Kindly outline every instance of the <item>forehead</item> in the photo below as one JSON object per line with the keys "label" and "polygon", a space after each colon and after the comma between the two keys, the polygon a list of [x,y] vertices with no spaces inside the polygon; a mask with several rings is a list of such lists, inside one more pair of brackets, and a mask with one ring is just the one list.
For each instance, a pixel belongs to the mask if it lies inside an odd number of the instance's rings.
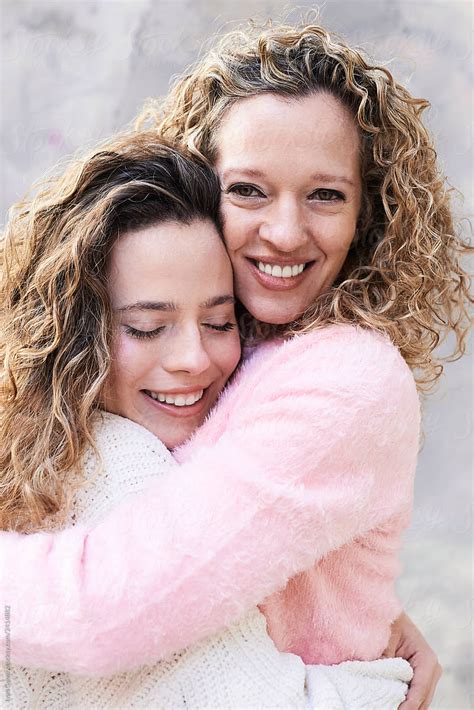
{"label": "forehead", "polygon": [[160,300],[166,296],[166,300],[172,300],[171,295],[184,297],[191,294],[203,300],[202,293],[218,289],[223,285],[232,291],[232,273],[229,258],[215,226],[209,221],[196,221],[189,224],[166,222],[120,235],[112,250],[108,268],[108,287],[114,302],[117,298],[121,299],[126,295],[137,300]]}
{"label": "forehead", "polygon": [[222,241],[214,224],[209,220],[201,220],[197,219],[188,223],[172,220],[161,222],[142,228],[122,233],[114,244],[111,255],[111,260],[117,264],[125,262],[129,268],[139,264],[142,269],[147,265],[151,268],[167,268],[173,264],[178,264],[203,254],[221,252]]}
{"label": "forehead", "polygon": [[237,162],[258,160],[265,167],[265,162],[273,168],[279,164],[287,171],[288,161],[295,165],[317,161],[317,169],[324,168],[324,164],[331,160],[331,166],[352,170],[357,169],[359,162],[359,132],[349,110],[330,94],[318,93],[299,98],[287,98],[272,94],[265,94],[238,100],[226,113],[216,133],[217,165],[219,172]]}

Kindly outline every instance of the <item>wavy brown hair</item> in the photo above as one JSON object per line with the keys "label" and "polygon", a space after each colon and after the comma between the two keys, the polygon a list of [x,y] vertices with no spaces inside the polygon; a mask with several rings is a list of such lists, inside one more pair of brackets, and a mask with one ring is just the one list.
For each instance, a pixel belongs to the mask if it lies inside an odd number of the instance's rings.
{"label": "wavy brown hair", "polygon": [[94,445],[91,433],[92,416],[100,406],[101,392],[109,371],[112,322],[106,279],[107,258],[119,234],[169,220],[188,223],[196,219],[210,219],[219,227],[219,186],[217,178],[209,167],[190,160],[158,140],[154,133],[118,136],[107,146],[71,164],[63,175],[42,185],[34,198],[23,201],[13,208],[2,242],[3,280],[1,287],[2,311],[1,352],[2,356],[0,468],[1,472],[0,528],[29,531],[51,524],[57,525],[65,521],[75,490],[84,483],[79,464],[86,444]]}
{"label": "wavy brown hair", "polygon": [[354,242],[338,278],[329,293],[322,294],[296,322],[277,327],[259,323],[245,313],[243,321],[249,335],[264,337],[276,333],[285,337],[333,322],[352,323],[376,329],[388,335],[413,370],[420,389],[428,390],[442,372],[441,358],[432,352],[451,330],[456,336],[451,356],[454,360],[463,353],[469,320],[469,279],[460,261],[469,246],[454,229],[449,189],[438,167],[432,142],[420,116],[429,105],[426,100],[414,98],[385,68],[376,66],[341,39],[315,24],[293,26],[252,23],[227,34],[177,82],[165,102],[150,101],[137,120],[137,127],[152,124],[159,133],[193,154],[215,161],[218,148],[215,139],[219,125],[229,108],[238,100],[265,92],[296,98],[319,92],[329,92],[350,110],[359,128],[361,143],[361,171],[363,182],[363,199]]}

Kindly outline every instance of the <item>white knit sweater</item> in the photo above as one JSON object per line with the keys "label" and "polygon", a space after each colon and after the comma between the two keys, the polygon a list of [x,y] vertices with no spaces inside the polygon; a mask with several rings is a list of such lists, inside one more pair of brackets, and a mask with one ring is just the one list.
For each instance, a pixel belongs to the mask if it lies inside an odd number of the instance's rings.
{"label": "white knit sweater", "polygon": [[[161,710],[184,708],[230,709],[245,708],[306,708],[305,683],[305,665],[297,655],[278,652],[267,633],[265,617],[256,607],[246,616],[223,631],[166,660],[131,673],[123,673],[107,678],[88,678],[12,666],[12,704],[14,708],[48,708],[52,710],[99,708],[154,708]],[[175,462],[163,443],[144,428],[126,419],[105,413],[95,425],[95,438],[102,461],[100,466],[92,451],[88,451],[84,460],[85,471],[90,481],[76,496],[69,522],[94,523],[127,496],[145,488],[156,475],[171,474]]]}
{"label": "white knit sweater", "polygon": [[[326,710],[395,710],[404,699],[411,673],[410,665],[401,659],[387,659],[371,662],[348,662],[333,666],[306,666],[298,655],[278,652],[267,632],[265,616],[255,607],[244,618],[217,634],[159,663],[105,678],[91,678],[11,666],[12,708],[19,709],[47,708],[51,710],[149,708],[160,710],[251,710],[267,708]],[[101,459],[99,463],[91,449],[84,456],[84,470],[90,481],[77,495],[69,516],[69,523],[95,523],[127,496],[146,488],[155,476],[171,474],[176,462],[161,441],[141,426],[117,416],[105,413],[97,417],[95,437]]]}

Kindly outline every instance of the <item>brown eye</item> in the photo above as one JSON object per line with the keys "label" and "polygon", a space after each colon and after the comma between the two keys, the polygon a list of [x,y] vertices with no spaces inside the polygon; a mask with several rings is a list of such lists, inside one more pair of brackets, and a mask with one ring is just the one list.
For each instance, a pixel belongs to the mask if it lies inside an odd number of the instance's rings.
{"label": "brown eye", "polygon": [[243,183],[241,184],[236,184],[229,187],[226,191],[228,194],[232,194],[243,198],[247,198],[263,196],[263,193],[259,189],[252,185]]}
{"label": "brown eye", "polygon": [[319,189],[311,194],[311,198],[315,199],[322,202],[333,202],[345,199],[344,195],[340,192],[335,190],[329,189]]}

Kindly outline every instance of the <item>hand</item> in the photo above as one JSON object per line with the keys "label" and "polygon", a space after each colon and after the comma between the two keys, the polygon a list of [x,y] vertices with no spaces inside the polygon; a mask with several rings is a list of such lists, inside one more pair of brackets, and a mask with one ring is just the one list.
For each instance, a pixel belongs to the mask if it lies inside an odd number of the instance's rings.
{"label": "hand", "polygon": [[442,673],[442,669],[435,654],[411,619],[403,612],[392,625],[392,631],[388,646],[384,652],[383,657],[402,657],[410,663],[414,672],[414,676],[410,684],[409,691],[405,701],[399,706],[398,710],[427,710],[430,704]]}

